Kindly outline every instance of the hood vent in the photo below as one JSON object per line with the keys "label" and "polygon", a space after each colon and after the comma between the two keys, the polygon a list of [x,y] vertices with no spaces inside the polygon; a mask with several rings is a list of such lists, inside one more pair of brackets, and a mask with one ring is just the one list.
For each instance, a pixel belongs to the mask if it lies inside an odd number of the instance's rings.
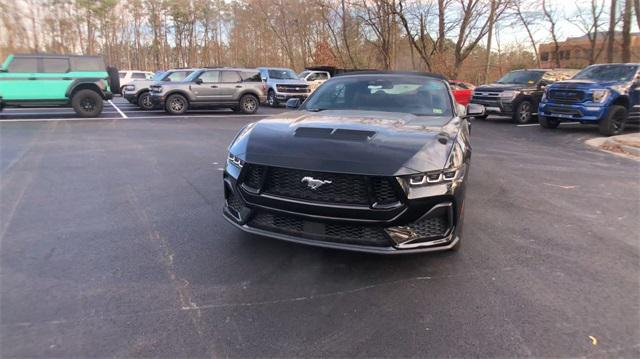
{"label": "hood vent", "polygon": [[308,127],[298,127],[295,132],[295,137],[318,138],[352,141],[366,141],[371,139],[376,133],[375,131],[356,130],[346,129],[318,128]]}

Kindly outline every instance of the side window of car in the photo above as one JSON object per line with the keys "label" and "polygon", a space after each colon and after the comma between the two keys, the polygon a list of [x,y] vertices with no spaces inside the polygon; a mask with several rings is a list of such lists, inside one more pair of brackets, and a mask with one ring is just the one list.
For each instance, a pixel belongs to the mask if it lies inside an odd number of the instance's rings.
{"label": "side window of car", "polygon": [[202,80],[205,83],[216,83],[220,82],[219,79],[219,71],[204,71],[198,78]]}
{"label": "side window of car", "polygon": [[328,78],[327,73],[318,73],[316,74],[317,76],[316,80],[327,80]]}
{"label": "side window of car", "polygon": [[242,78],[243,82],[261,82],[261,76],[259,72],[249,71],[244,71],[239,74]]}
{"label": "side window of car", "polygon": [[83,71],[92,72],[105,71],[106,67],[102,58],[97,56],[72,56],[70,59],[71,71]]}
{"label": "side window of car", "polygon": [[268,77],[268,71],[264,69],[262,70],[260,70],[260,74],[263,81],[267,81]]}
{"label": "side window of car", "polygon": [[43,72],[46,73],[64,73],[68,72],[70,67],[68,59],[64,58],[42,58]]}
{"label": "side window of car", "polygon": [[219,82],[228,83],[234,83],[241,82],[241,78],[240,77],[236,71],[221,71],[221,81]]}
{"label": "side window of car", "polygon": [[307,77],[307,81],[314,81],[318,80],[318,75],[317,73],[313,73],[311,74]]}
{"label": "side window of car", "polygon": [[132,78],[135,79],[144,79],[146,78],[145,73],[139,72],[136,72],[132,73]]}
{"label": "side window of car", "polygon": [[8,65],[8,72],[19,73],[38,73],[38,58],[14,58],[12,62]]}

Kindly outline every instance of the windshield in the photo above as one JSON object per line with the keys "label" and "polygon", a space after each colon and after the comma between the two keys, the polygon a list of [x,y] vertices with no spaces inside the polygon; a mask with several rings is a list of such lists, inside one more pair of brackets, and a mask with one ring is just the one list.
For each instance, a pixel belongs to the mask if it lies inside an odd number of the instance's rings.
{"label": "windshield", "polygon": [[451,116],[452,112],[450,94],[443,80],[420,76],[397,76],[377,75],[375,76],[360,76],[337,78],[330,80],[316,90],[302,108],[309,111],[336,110],[357,110],[407,113],[422,116]]}
{"label": "windshield", "polygon": [[157,81],[161,81],[163,80],[165,76],[169,74],[169,71],[164,71],[166,72],[159,72],[155,74],[152,78],[152,80]]}
{"label": "windshield", "polygon": [[269,69],[268,72],[268,77],[271,79],[280,79],[284,80],[289,79],[299,79],[297,75],[292,70],[288,69]]}
{"label": "windshield", "polygon": [[638,69],[638,65],[597,65],[588,67],[581,71],[573,77],[573,79],[584,80],[592,80],[605,82],[618,81],[628,81],[632,80],[635,74]]}
{"label": "windshield", "polygon": [[540,71],[524,71],[514,71],[510,72],[505,75],[499,80],[495,83],[506,84],[516,84],[531,85],[537,83],[543,76],[544,72]]}
{"label": "windshield", "polygon": [[187,82],[191,82],[195,80],[203,71],[195,71],[192,73],[181,81]]}
{"label": "windshield", "polygon": [[304,71],[299,74],[298,73],[298,77],[299,79],[303,79],[311,72],[309,71]]}

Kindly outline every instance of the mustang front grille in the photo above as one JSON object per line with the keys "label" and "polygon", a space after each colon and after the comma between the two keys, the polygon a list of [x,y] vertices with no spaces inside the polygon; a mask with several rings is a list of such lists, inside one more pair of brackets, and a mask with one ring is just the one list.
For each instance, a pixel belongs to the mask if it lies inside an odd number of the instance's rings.
{"label": "mustang front grille", "polygon": [[[368,177],[359,175],[341,174],[290,169],[275,167],[267,167],[247,164],[242,183],[250,188],[261,191],[265,194],[281,197],[319,203],[349,205],[360,205],[387,204],[398,203],[400,199],[393,184],[394,179],[385,177]],[[310,180],[323,181],[315,188],[311,188]]]}

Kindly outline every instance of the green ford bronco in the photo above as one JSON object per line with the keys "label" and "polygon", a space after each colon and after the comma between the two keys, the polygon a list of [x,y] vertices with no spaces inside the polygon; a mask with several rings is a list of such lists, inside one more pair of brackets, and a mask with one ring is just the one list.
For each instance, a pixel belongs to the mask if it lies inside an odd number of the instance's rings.
{"label": "green ford bronco", "polygon": [[120,88],[117,69],[105,66],[103,59],[99,56],[80,56],[29,54],[27,55],[9,55],[0,67],[0,111],[6,107],[71,106],[80,117],[95,117],[101,114],[103,107],[103,100],[108,100],[112,98],[114,92],[118,93]]}

